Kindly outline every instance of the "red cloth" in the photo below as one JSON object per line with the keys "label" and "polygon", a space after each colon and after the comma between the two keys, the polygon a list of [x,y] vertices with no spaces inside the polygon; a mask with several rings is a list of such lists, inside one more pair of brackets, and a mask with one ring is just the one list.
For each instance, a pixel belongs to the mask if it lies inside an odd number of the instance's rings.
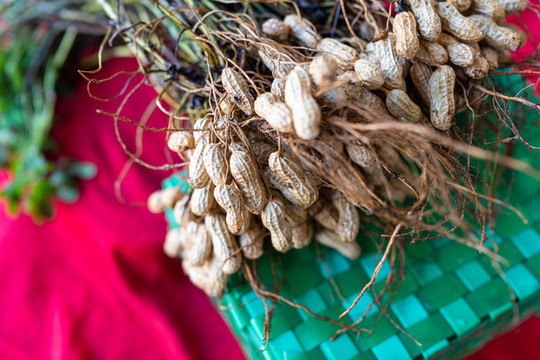
{"label": "red cloth", "polygon": [[[97,178],[82,183],[80,200],[73,205],[58,204],[55,219],[37,227],[29,217],[21,216],[15,220],[8,218],[2,209],[0,219],[0,359],[242,359],[243,355],[227,327],[206,296],[192,285],[182,273],[180,262],[166,257],[161,249],[167,227],[163,215],[151,215],[144,206],[121,204],[115,195],[113,184],[128,159],[115,138],[111,117],[95,113],[97,108],[115,112],[120,101],[104,103],[89,99],[82,80],[73,97],[62,101],[58,111],[65,122],[54,132],[64,154],[95,163],[98,167]],[[154,171],[135,165],[130,171],[122,187],[127,202],[145,203],[147,197],[170,172]],[[143,159],[153,164],[165,164],[164,134],[145,131]],[[135,94],[123,113],[126,118],[140,120],[146,107],[155,97],[154,89],[144,86]],[[116,59],[108,62],[99,78],[110,76],[119,69],[137,69],[135,60]],[[127,75],[115,81],[91,87],[100,97],[111,97],[120,90]],[[120,128],[128,148],[135,152],[134,125],[122,123]],[[166,127],[168,120],[158,109],[149,124],[156,127]]]}
{"label": "red cloth", "polygon": [[[105,103],[88,99],[85,84],[81,82],[72,98],[62,101],[58,109],[65,122],[54,132],[64,154],[95,163],[99,170],[96,180],[82,182],[80,201],[73,205],[58,204],[55,220],[37,227],[26,215],[13,220],[0,209],[0,359],[243,359],[242,352],[225,324],[204,294],[189,283],[182,273],[179,261],[167,258],[161,250],[166,227],[163,215],[151,215],[144,206],[135,206],[130,203],[144,203],[147,197],[169,173],[149,170],[138,165],[133,166],[122,186],[124,196],[130,204],[121,204],[115,195],[113,184],[128,159],[115,138],[111,117],[95,113],[96,108],[115,112],[119,101]],[[508,334],[493,341],[468,359],[536,359],[539,348],[540,319],[533,318]],[[155,165],[167,163],[164,144],[164,134],[144,131],[144,160]],[[133,96],[122,115],[137,121],[155,96],[154,89],[144,86]],[[111,97],[121,90],[126,75],[107,83],[91,87],[100,97]],[[108,62],[98,77],[105,78],[119,69],[137,69],[134,60],[116,59]],[[135,125],[120,123],[121,132],[128,148],[135,152]],[[167,127],[167,118],[156,111],[149,124],[156,127]]]}

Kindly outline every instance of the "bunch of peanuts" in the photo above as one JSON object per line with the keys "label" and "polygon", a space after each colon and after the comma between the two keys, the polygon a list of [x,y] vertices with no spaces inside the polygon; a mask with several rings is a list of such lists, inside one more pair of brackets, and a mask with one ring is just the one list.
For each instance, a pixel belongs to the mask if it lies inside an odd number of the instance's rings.
{"label": "bunch of peanuts", "polygon": [[[243,258],[256,259],[263,255],[265,237],[269,234],[272,247],[280,253],[307,246],[313,238],[320,244],[334,248],[350,259],[360,256],[360,247],[355,240],[360,227],[359,211],[340,190],[311,173],[290,148],[264,137],[267,131],[295,136],[304,141],[323,140],[321,126],[332,107],[355,100],[371,111],[399,121],[421,123],[444,132],[452,127],[456,111],[464,106],[455,88],[456,79],[481,79],[508,57],[506,52],[518,50],[523,40],[520,31],[502,23],[504,16],[524,10],[527,0],[451,0],[444,2],[425,0],[409,0],[409,6],[402,7],[392,20],[392,31],[371,41],[357,37],[354,41],[320,37],[313,24],[297,15],[288,15],[282,20],[272,18],[262,24],[262,31],[271,41],[255,48],[250,55],[261,61],[272,74],[273,80],[264,93],[253,91],[252,84],[241,69],[226,67],[219,80],[224,91],[214,112],[196,121],[191,128],[171,133],[167,142],[170,150],[188,155],[189,163],[187,179],[194,191],[185,195],[175,188],[156,191],[148,200],[149,210],[157,212],[171,206],[180,228],[169,230],[163,249],[171,257],[182,257],[183,269],[193,282],[210,296],[222,296],[229,276],[241,268]],[[343,143],[333,140],[329,147],[345,156],[365,173],[372,173],[378,165],[372,152],[359,140]],[[311,55],[303,62],[274,46],[273,42],[292,43]],[[241,128],[242,134],[234,133],[229,125],[247,119],[262,122],[263,126]]]}

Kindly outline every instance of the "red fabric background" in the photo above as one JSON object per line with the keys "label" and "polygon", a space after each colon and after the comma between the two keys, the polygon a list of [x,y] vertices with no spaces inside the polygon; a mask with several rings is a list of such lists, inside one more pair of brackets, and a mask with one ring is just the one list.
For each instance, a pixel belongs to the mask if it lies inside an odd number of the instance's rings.
{"label": "red fabric background", "polygon": [[[112,118],[95,113],[97,108],[115,112],[120,101],[104,103],[88,99],[85,84],[81,82],[72,98],[62,100],[58,112],[65,121],[54,133],[64,154],[95,163],[99,170],[96,179],[82,183],[80,200],[74,205],[58,204],[55,220],[37,227],[26,215],[13,220],[0,209],[0,359],[243,359],[242,352],[225,324],[204,294],[190,284],[182,273],[179,261],[167,258],[161,250],[166,227],[163,215],[151,215],[141,204],[169,173],[149,170],[137,165],[132,167],[122,185],[122,191],[127,203],[120,203],[114,192],[114,183],[128,159],[114,137]],[[468,359],[537,359],[540,348],[540,318],[534,317],[504,336],[496,339]],[[156,166],[167,162],[162,133],[144,132],[144,160]],[[144,86],[133,97],[122,114],[129,119],[139,120],[154,97],[154,89]],[[134,60],[115,59],[108,62],[98,78],[105,78],[119,69],[137,69]],[[109,98],[120,91],[125,77],[94,87],[95,94]],[[120,123],[121,133],[129,149],[135,152],[136,146],[134,125]],[[156,111],[148,124],[157,127],[165,127],[168,119]]]}

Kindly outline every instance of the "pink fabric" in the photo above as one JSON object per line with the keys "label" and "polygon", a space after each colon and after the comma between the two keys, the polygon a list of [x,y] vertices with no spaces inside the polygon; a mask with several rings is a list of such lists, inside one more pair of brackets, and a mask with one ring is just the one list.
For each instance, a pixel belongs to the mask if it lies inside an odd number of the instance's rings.
{"label": "pink fabric", "polygon": [[[114,112],[120,102],[104,103],[88,99],[85,84],[81,82],[73,97],[62,102],[59,111],[66,121],[54,132],[64,154],[95,163],[99,170],[97,178],[82,183],[82,196],[75,205],[58,204],[55,220],[37,227],[26,215],[14,220],[7,217],[2,209],[0,219],[0,359],[208,359],[213,358],[242,359],[243,355],[227,327],[204,294],[192,286],[182,273],[179,261],[167,258],[161,250],[166,227],[163,215],[152,215],[142,206],[120,203],[115,196],[113,184],[127,160],[114,135],[112,118],[95,113],[98,108]],[[171,173],[149,170],[135,164],[121,187],[127,202],[144,203],[148,195],[160,186],[160,180]],[[166,162],[163,139],[151,143],[150,139],[163,138],[165,134],[145,132],[144,160],[159,165]],[[123,116],[136,120],[140,119],[146,107],[155,96],[154,90],[144,86],[128,104]],[[103,78],[122,68],[137,69],[134,60],[117,59],[108,62],[98,78]],[[102,97],[111,97],[121,89],[122,80],[93,87],[96,94]],[[120,126],[126,145],[135,152],[134,126],[123,122]],[[156,111],[150,122],[152,126],[167,127],[167,118]]]}
{"label": "pink fabric", "polygon": [[[58,204],[55,220],[37,227],[26,215],[13,220],[0,208],[0,359],[50,359],[243,359],[243,354],[225,324],[204,294],[189,283],[182,273],[179,261],[167,258],[161,248],[166,226],[162,215],[151,215],[141,204],[169,173],[149,170],[137,165],[133,166],[121,188],[128,204],[120,203],[115,194],[113,184],[128,159],[114,137],[112,118],[95,113],[96,108],[114,112],[120,101],[104,103],[88,99],[85,85],[81,82],[72,98],[62,101],[58,111],[65,122],[54,132],[64,154],[95,163],[99,169],[97,179],[82,183],[82,196],[75,205]],[[508,334],[493,341],[468,359],[536,359],[539,349],[540,319],[533,318]],[[168,161],[163,143],[163,134],[145,131],[143,160],[158,166]],[[130,119],[139,120],[154,96],[154,90],[143,86],[131,100],[122,115]],[[105,78],[119,69],[137,69],[134,60],[116,59],[108,62],[98,78]],[[127,75],[105,84],[93,87],[96,95],[110,97],[119,92]],[[134,125],[120,123],[121,132],[128,148],[135,152]],[[167,127],[167,119],[157,111],[148,123],[156,127]],[[538,29],[538,20],[530,13],[523,16]]]}

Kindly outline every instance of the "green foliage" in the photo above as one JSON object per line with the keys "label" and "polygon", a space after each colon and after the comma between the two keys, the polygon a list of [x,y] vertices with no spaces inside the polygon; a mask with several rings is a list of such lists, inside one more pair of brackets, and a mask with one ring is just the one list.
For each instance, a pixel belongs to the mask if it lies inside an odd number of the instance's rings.
{"label": "green foliage", "polygon": [[1,190],[0,195],[7,200],[9,212],[17,212],[21,211],[31,214],[37,221],[53,216],[52,200],[57,197],[66,202],[74,202],[79,194],[76,184],[76,178],[91,178],[96,172],[94,165],[81,163],[67,159],[51,160],[44,151],[53,147],[49,134],[53,122],[56,99],[56,86],[60,71],[73,46],[77,33],[73,28],[65,30],[22,24],[10,24],[0,34],[2,38],[2,46],[0,50],[0,167],[7,169],[9,174],[8,181]]}

